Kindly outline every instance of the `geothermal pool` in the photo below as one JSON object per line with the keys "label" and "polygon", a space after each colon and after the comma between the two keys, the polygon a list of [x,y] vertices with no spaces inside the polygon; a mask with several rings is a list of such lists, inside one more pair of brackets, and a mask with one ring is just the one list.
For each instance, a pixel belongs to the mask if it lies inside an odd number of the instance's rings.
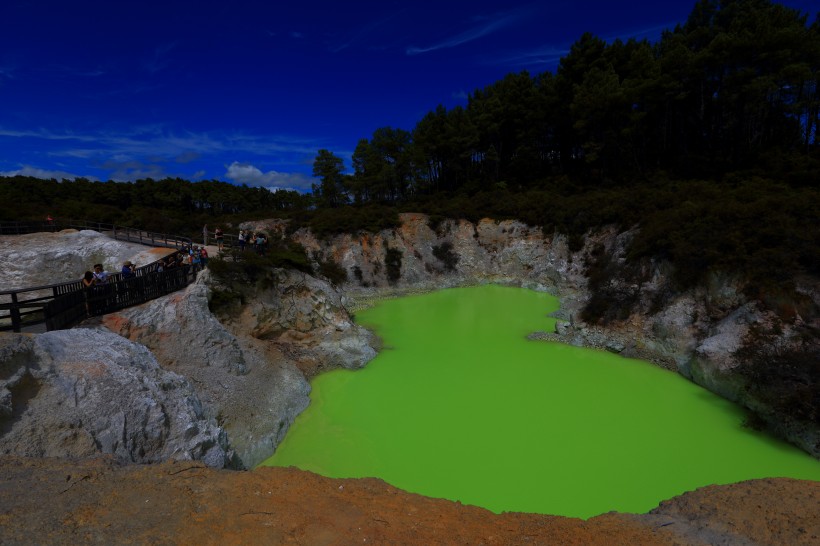
{"label": "geothermal pool", "polygon": [[356,320],[381,335],[386,348],[361,371],[336,370],[314,378],[310,407],[298,417],[274,455],[262,464],[297,467],[331,477],[377,477],[404,490],[481,506],[496,512],[524,511],[586,518],[609,511],[645,513],[661,501],[704,485],[730,483],[760,477],[789,477],[820,480],[820,463],[794,447],[743,427],[743,410],[677,375],[647,363],[599,351],[525,339],[530,332],[553,330],[554,320],[545,316],[559,307],[555,297],[523,289],[491,285],[447,290],[386,301],[357,315]]}

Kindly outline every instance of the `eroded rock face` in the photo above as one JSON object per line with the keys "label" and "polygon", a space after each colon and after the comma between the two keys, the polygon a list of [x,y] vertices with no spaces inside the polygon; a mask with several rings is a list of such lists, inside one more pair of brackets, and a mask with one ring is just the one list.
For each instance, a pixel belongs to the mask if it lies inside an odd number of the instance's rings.
{"label": "eroded rock face", "polygon": [[[376,234],[345,234],[321,241],[306,230],[298,230],[293,238],[305,247],[309,253],[337,263],[347,270],[349,281],[344,287],[347,292],[359,293],[374,289],[405,288],[435,288],[475,282],[504,282],[529,286],[543,290],[564,291],[569,288],[578,288],[586,284],[583,261],[574,259],[563,236],[546,237],[540,230],[512,220],[505,221],[483,220],[477,224],[466,221],[445,220],[434,229],[430,226],[428,215],[407,213],[401,215],[402,226],[395,230],[386,230]],[[399,280],[392,282],[383,260],[387,247],[401,252],[401,270]],[[444,244],[450,245],[450,253],[457,261],[448,265],[447,259],[441,259]]]}
{"label": "eroded rock face", "polygon": [[316,370],[307,374],[311,376],[320,369],[346,368],[351,369],[360,368],[377,355],[374,347],[379,343],[370,332],[353,322],[343,304],[343,296],[327,282],[301,272],[290,270],[279,270],[277,274],[277,281],[273,287],[266,289],[252,289],[252,293],[247,296],[247,302],[235,317],[222,317],[234,331],[245,332],[258,339],[274,341],[279,345],[300,353],[315,364]]}
{"label": "eroded rock face", "polygon": [[247,335],[236,336],[218,321],[208,309],[209,274],[206,270],[186,290],[104,317],[103,327],[146,346],[155,354],[164,367],[191,379],[201,397],[207,413],[223,426],[242,466],[252,467],[271,455],[293,420],[309,403],[310,386],[293,362],[265,344]]}
{"label": "eroded rock face", "polygon": [[109,454],[127,462],[152,463],[169,459],[200,460],[213,467],[230,467],[235,463],[224,431],[204,415],[201,403],[190,383],[178,374],[163,370],[145,347],[111,333],[86,329],[75,329],[30,336],[15,334],[0,334],[0,453],[38,457],[83,457],[100,454]]}

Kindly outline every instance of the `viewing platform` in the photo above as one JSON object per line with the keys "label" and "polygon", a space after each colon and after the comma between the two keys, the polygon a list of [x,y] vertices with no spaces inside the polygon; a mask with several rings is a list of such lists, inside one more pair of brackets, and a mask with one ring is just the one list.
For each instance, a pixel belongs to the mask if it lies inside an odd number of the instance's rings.
{"label": "viewing platform", "polygon": [[193,243],[190,238],[95,222],[65,220],[55,220],[50,222],[10,222],[0,223],[0,235],[18,235],[42,232],[57,232],[65,229],[92,230],[116,240],[169,249],[168,253],[158,260],[135,269],[133,276],[126,278],[120,273],[109,274],[106,283],[85,288],[81,280],[9,290],[0,290],[0,331],[27,332],[32,333],[71,328],[89,317],[102,315],[146,302],[188,286],[202,267],[193,265],[180,265],[160,271],[160,262],[181,250],[190,248]]}

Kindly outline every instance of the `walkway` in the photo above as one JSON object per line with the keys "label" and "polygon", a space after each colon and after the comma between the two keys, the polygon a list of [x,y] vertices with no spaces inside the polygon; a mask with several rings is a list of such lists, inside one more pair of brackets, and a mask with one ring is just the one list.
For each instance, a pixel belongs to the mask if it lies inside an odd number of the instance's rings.
{"label": "walkway", "polygon": [[[28,332],[32,333],[71,328],[89,316],[101,315],[142,303],[183,288],[195,280],[199,268],[189,265],[158,271],[159,260],[136,269],[134,277],[124,279],[120,273],[110,275],[107,284],[84,290],[81,280],[0,292],[0,331]],[[191,245],[191,240],[183,237],[154,233],[138,229],[93,222],[57,221],[49,223],[35,223],[14,222],[0,223],[0,234],[17,234],[56,231],[70,228],[95,230],[115,239],[139,243],[149,246],[170,248],[167,256]]]}

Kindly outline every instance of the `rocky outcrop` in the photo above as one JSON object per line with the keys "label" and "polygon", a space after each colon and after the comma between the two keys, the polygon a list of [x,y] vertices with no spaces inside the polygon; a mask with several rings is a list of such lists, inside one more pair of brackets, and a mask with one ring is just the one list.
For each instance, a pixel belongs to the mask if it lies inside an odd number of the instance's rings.
{"label": "rocky outcrop", "polygon": [[[427,215],[407,213],[401,215],[401,227],[376,234],[344,234],[322,241],[306,230],[299,230],[293,237],[312,255],[324,260],[333,260],[347,270],[349,282],[343,288],[353,295],[394,288],[434,288],[479,282],[498,282],[524,285],[539,289],[560,292],[579,289],[586,284],[583,260],[577,260],[563,236],[545,236],[540,230],[517,221],[497,221],[486,219],[476,224],[466,221],[445,220],[433,230]],[[384,260],[387,247],[401,253],[400,275],[396,281],[391,281]],[[449,254],[454,261],[446,260]]]}
{"label": "rocky outcrop", "polygon": [[243,286],[247,303],[234,314],[222,314],[221,321],[210,311],[208,301],[214,290],[226,290],[206,270],[184,291],[105,317],[101,326],[150,348],[164,367],[191,379],[207,410],[225,429],[243,467],[253,467],[272,454],[296,416],[308,405],[310,388],[307,379],[318,371],[339,367],[354,368],[362,366],[376,354],[370,343],[376,342],[370,333],[354,324],[342,306],[340,294],[325,282],[299,272],[279,271],[274,287]]}
{"label": "rocky outcrop", "polygon": [[369,331],[354,323],[344,306],[342,294],[327,282],[307,274],[292,270],[277,270],[275,284],[269,288],[243,287],[245,303],[235,314],[225,313],[220,317],[233,331],[246,333],[257,339],[271,341],[293,353],[302,354],[302,364],[311,363],[309,376],[315,375],[318,371],[339,368],[353,369],[362,367],[376,355],[377,339]]}
{"label": "rocky outcrop", "polygon": [[84,457],[107,453],[125,462],[152,463],[169,459],[200,460],[211,466],[220,468],[234,465],[233,454],[228,446],[225,432],[204,414],[202,405],[191,384],[179,374],[163,370],[148,349],[111,333],[82,329],[75,329],[30,336],[4,333],[0,339],[0,453],[38,457]]}
{"label": "rocky outcrop", "polygon": [[207,273],[202,273],[196,282],[183,291],[105,317],[101,326],[148,347],[164,367],[190,379],[197,389],[208,415],[217,420],[226,430],[242,466],[250,468],[268,457],[282,439],[290,423],[309,403],[309,385],[292,361],[276,353],[248,336],[236,336],[223,326],[208,309]]}

